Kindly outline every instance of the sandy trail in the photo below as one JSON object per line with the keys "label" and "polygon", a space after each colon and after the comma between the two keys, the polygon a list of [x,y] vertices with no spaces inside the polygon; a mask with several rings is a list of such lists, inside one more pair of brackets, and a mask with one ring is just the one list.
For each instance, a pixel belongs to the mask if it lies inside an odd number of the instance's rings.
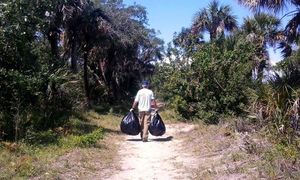
{"label": "sandy trail", "polygon": [[120,170],[107,179],[118,180],[134,180],[157,179],[161,179],[165,180],[170,179],[191,179],[191,178],[185,167],[187,166],[191,167],[193,159],[191,154],[186,153],[182,152],[182,146],[184,142],[180,138],[180,134],[186,132],[192,131],[195,125],[179,124],[172,124],[166,126],[167,130],[166,135],[159,137],[149,136],[149,142],[142,142],[139,136],[125,136],[123,142],[119,142],[119,146]]}
{"label": "sandy trail", "polygon": [[228,132],[226,126],[201,126],[196,124],[178,123],[166,125],[167,131],[165,135],[160,137],[149,136],[149,142],[142,142],[139,136],[129,136],[118,133],[109,133],[100,145],[101,148],[77,148],[60,157],[47,168],[51,171],[36,177],[30,179],[58,179],[67,180],[71,179],[108,180],[183,180],[205,179],[230,180],[260,179],[261,177],[257,168],[256,161],[259,157],[245,152],[244,134],[233,134],[233,132]]}

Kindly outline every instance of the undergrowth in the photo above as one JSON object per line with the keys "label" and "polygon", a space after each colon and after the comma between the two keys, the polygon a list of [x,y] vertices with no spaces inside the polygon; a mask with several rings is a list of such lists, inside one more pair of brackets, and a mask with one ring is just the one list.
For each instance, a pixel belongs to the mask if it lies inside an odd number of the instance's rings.
{"label": "undergrowth", "polygon": [[[275,129],[271,125],[258,126],[258,124],[246,120],[248,119],[236,119],[235,122],[235,130],[244,136],[243,141],[243,149],[247,154],[252,156],[248,158],[256,159],[252,163],[259,173],[259,177],[265,179],[300,179],[300,165],[299,161],[300,155],[299,137],[295,137],[293,143],[290,142],[288,137],[281,133],[274,133]],[[237,157],[233,157],[234,159],[238,159]]]}
{"label": "undergrowth", "polygon": [[[110,128],[115,127],[119,122],[119,118],[115,115],[100,115],[94,112],[89,112],[84,114],[73,116],[68,124],[63,127],[59,127],[48,131],[40,132],[28,131],[25,138],[17,143],[9,142],[0,142],[0,179],[11,179],[26,178],[39,175],[42,173],[47,171],[47,165],[52,163],[60,156],[70,151],[75,148],[88,148],[92,147],[97,148],[102,148],[99,145],[99,140],[103,139],[104,135]],[[114,125],[110,124],[114,121]]]}
{"label": "undergrowth", "polygon": [[288,143],[280,138],[276,139],[273,138],[275,137],[270,137],[266,136],[270,144],[263,149],[260,154],[261,160],[258,166],[262,175],[271,179],[300,179],[300,164],[299,160],[300,156],[299,146],[298,143]]}

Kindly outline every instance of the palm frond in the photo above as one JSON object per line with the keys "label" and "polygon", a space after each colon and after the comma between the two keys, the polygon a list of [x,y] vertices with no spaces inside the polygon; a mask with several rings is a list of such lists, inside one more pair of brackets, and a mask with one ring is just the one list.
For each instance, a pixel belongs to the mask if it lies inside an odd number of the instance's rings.
{"label": "palm frond", "polygon": [[291,0],[291,3],[297,6],[300,6],[300,0]]}
{"label": "palm frond", "polygon": [[300,10],[299,8],[297,12],[296,12],[291,20],[289,20],[288,24],[286,26],[285,30],[287,37],[288,42],[293,42],[297,37],[298,35],[299,37],[299,32],[298,28],[300,24]]}
{"label": "palm frond", "polygon": [[278,48],[279,49],[283,49],[281,50],[281,54],[282,54],[284,58],[291,56],[291,55],[293,51],[292,52],[292,47],[287,42],[283,41],[279,43]]}
{"label": "palm frond", "polygon": [[230,6],[226,5],[219,5],[219,2],[216,0],[212,0],[214,1],[211,1],[207,8],[200,9],[200,10],[195,16],[192,27],[192,32],[195,34],[206,31],[210,34],[210,38],[211,40],[215,39],[218,35],[223,35],[225,30],[230,31],[234,31],[232,30],[237,29],[237,20],[236,16],[232,15],[232,11]]}
{"label": "palm frond", "polygon": [[[263,9],[271,10],[271,11],[275,12],[275,13],[280,11],[287,7],[287,4],[291,2],[290,1],[282,0],[238,0],[239,3],[245,6],[250,8],[251,10],[255,12],[259,12]],[[298,1],[300,0],[295,0]]]}

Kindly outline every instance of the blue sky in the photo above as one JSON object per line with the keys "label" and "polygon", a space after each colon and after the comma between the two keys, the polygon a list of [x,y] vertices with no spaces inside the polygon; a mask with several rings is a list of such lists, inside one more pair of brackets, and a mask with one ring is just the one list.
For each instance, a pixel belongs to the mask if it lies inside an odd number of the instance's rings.
{"label": "blue sky", "polygon": [[[149,19],[148,23],[150,28],[153,28],[161,33],[158,37],[162,38],[166,43],[171,41],[175,32],[180,32],[182,27],[188,27],[191,25],[194,15],[201,9],[207,7],[211,0],[123,0],[124,4],[128,5],[132,5],[135,3],[146,7],[148,19]],[[237,0],[219,0],[221,5],[231,5],[233,14],[237,17],[239,24],[242,24],[244,18],[252,15],[249,9],[237,3]],[[272,62],[278,62],[281,58],[278,50],[277,52],[274,52],[274,49],[270,48],[269,52]]]}
{"label": "blue sky", "polygon": [[[133,5],[134,3],[139,4],[145,7],[148,13],[149,25],[150,27],[160,31],[162,34],[158,36],[161,38],[167,43],[171,41],[173,37],[174,32],[180,32],[182,27],[189,27],[196,12],[205,7],[207,7],[211,0],[123,0],[124,4],[129,5]],[[241,24],[243,17],[250,15],[250,11],[244,7],[240,6],[235,0],[224,0],[219,2],[221,3],[219,4],[230,5],[232,8],[234,16],[235,14],[238,18],[238,20]]]}

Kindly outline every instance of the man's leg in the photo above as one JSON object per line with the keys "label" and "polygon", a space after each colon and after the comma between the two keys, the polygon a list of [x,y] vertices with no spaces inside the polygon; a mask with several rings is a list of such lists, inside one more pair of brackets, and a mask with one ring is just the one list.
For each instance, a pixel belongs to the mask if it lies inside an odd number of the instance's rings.
{"label": "man's leg", "polygon": [[145,112],[143,118],[143,141],[148,141],[148,133],[149,135],[148,130],[150,122],[151,116],[150,112]]}
{"label": "man's leg", "polygon": [[141,127],[141,131],[140,134],[142,140],[143,138],[144,124],[144,119],[145,113],[143,112],[139,112],[139,119]]}

